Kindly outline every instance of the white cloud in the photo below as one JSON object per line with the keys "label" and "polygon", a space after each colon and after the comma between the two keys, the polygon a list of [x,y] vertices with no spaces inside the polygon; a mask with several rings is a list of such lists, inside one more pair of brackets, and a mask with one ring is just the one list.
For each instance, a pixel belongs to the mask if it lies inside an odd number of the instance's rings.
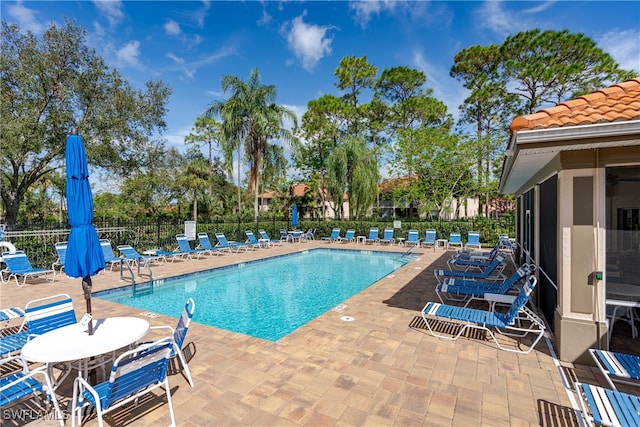
{"label": "white cloud", "polygon": [[449,6],[444,2],[405,0],[361,0],[349,2],[349,6],[354,14],[353,19],[361,28],[365,29],[373,17],[385,14],[393,15],[398,20],[408,26],[430,26],[437,25],[439,28],[450,25],[453,19],[453,14]]}
{"label": "white cloud", "polygon": [[194,13],[194,19],[196,20],[198,28],[204,28],[205,19],[211,6],[210,1],[206,0],[203,0],[202,3],[203,3],[203,7],[199,10]]}
{"label": "white cloud", "polygon": [[[482,4],[476,11],[476,22],[478,22],[481,28],[485,28],[503,37],[523,31],[530,30],[534,28],[547,27],[548,23],[537,20],[535,15],[546,11],[557,2],[554,0],[550,0],[533,7],[525,9],[521,7],[529,2],[510,2],[506,3],[500,0],[486,0]],[[507,10],[504,5],[506,4],[511,8],[517,9],[515,11]]]}
{"label": "white cloud", "polygon": [[320,60],[325,56],[331,53],[331,48],[332,38],[327,37],[327,31],[332,28],[329,26],[321,26],[310,24],[306,24],[303,20],[304,14],[295,18],[291,23],[291,28],[287,35],[287,39],[288,45],[298,59],[302,61],[303,68],[308,71],[312,71]]}
{"label": "white cloud", "polygon": [[174,132],[163,135],[168,145],[177,149],[181,152],[185,152],[185,145],[184,141],[186,136],[192,131],[192,126],[184,126],[179,128]]}
{"label": "white cloud", "polygon": [[362,28],[366,28],[373,15],[379,15],[383,9],[388,11],[394,9],[396,2],[390,1],[375,1],[354,1],[349,4],[351,9],[355,12],[355,20]]}
{"label": "white cloud", "polygon": [[184,58],[179,57],[173,53],[168,51],[167,56],[168,57],[178,64],[184,64]]}
{"label": "white cloud", "polygon": [[263,9],[261,17],[257,22],[258,25],[261,26],[268,24],[272,20],[272,16],[265,10]]}
{"label": "white cloud", "polygon": [[197,35],[194,35],[192,40],[189,44],[189,47],[193,47],[197,46],[203,42],[204,40],[201,36],[196,34]]}
{"label": "white cloud", "polygon": [[136,40],[127,43],[121,48],[117,50],[116,55],[119,65],[127,66],[138,69],[142,69],[144,67],[140,63],[138,59],[140,52],[139,50],[140,46],[140,42]]}
{"label": "white cloud", "polygon": [[187,80],[194,80],[197,70],[207,65],[218,62],[230,55],[235,54],[235,48],[228,46],[224,46],[219,50],[197,60],[193,61],[188,61],[172,52],[166,53],[166,56],[172,60],[178,67],[172,68],[173,71],[178,70],[183,72]]}
{"label": "white cloud", "polygon": [[636,75],[640,75],[640,43],[637,42],[640,40],[640,31],[636,29],[628,30],[615,30],[607,33],[597,40],[598,46],[611,55],[621,68],[628,70],[634,70]]}
{"label": "white cloud", "polygon": [[519,19],[515,16],[509,13],[502,8],[502,2],[490,0],[484,2],[477,12],[478,17],[477,20],[482,28],[487,28],[496,33],[502,36],[506,36],[510,34],[518,31],[518,25]]}
{"label": "white cloud", "polygon": [[93,35],[89,34],[89,38],[96,37],[102,37],[106,36],[107,33],[103,26],[97,21],[94,21],[93,24],[94,29],[94,33]]}
{"label": "white cloud", "polygon": [[171,19],[168,19],[163,26],[165,31],[168,35],[171,35],[176,36],[181,34],[182,32],[180,27],[178,23]]}
{"label": "white cloud", "polygon": [[36,34],[42,33],[46,27],[38,21],[36,16],[38,12],[32,9],[24,7],[23,2],[19,0],[16,4],[7,6],[7,14],[17,22],[22,31],[30,31]]}
{"label": "white cloud", "polygon": [[101,0],[94,0],[93,3],[97,10],[107,18],[111,26],[118,24],[124,17],[123,6],[123,2],[119,0],[111,0],[107,1]]}
{"label": "white cloud", "polygon": [[220,101],[225,99],[225,93],[220,90],[205,90],[204,93],[207,97],[213,98],[215,100],[220,100]]}
{"label": "white cloud", "polygon": [[546,10],[556,2],[556,0],[550,0],[545,2],[544,2],[537,6],[527,9],[526,9],[522,12],[526,13],[536,13],[543,12]]}

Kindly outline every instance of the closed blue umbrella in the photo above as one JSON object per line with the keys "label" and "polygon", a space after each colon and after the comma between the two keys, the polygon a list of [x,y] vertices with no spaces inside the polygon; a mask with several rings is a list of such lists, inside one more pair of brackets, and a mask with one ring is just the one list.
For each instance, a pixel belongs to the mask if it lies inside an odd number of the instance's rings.
{"label": "closed blue umbrella", "polygon": [[[91,305],[91,277],[106,267],[104,257],[96,230],[93,224],[94,213],[92,195],[89,179],[87,159],[82,139],[73,128],[66,141],[66,189],[68,218],[71,229],[69,238],[65,263],[65,272],[69,277],[82,278],[82,285],[88,314],[92,314]],[[93,333],[92,322],[88,322],[89,334]]]}
{"label": "closed blue umbrella", "polygon": [[291,222],[293,227],[297,227],[299,223],[298,216],[298,211],[297,204],[294,203],[292,211],[292,222]]}

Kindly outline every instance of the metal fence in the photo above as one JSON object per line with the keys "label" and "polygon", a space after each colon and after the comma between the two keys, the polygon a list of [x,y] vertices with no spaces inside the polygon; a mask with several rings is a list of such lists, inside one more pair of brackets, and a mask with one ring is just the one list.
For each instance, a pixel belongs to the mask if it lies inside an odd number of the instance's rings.
{"label": "metal fence", "polygon": [[[381,233],[386,228],[394,228],[394,237],[405,237],[410,229],[418,230],[422,238],[427,229],[435,229],[438,238],[448,238],[450,232],[455,231],[460,232],[465,238],[467,232],[472,230],[480,232],[482,241],[492,245],[500,234],[514,235],[515,231],[513,218],[480,218],[450,221],[431,221],[412,218],[398,218],[387,220],[376,218],[356,220],[341,220],[301,219],[297,228],[304,230],[313,230],[317,239],[330,235],[333,228],[340,228],[343,234],[348,229],[354,229],[357,235],[367,235],[371,227],[378,227]],[[116,245],[126,244],[131,245],[140,252],[150,249],[175,250],[177,245],[175,235],[185,233],[185,221],[172,219],[159,218],[154,220],[108,221],[94,221],[100,239],[109,239],[117,256]],[[22,224],[16,228],[4,231],[4,240],[10,242],[18,249],[26,252],[34,267],[50,267],[57,259],[54,243],[67,241],[70,229],[59,224]],[[245,231],[264,229],[273,238],[278,238],[281,229],[289,230],[293,228],[289,217],[267,217],[256,220],[244,218],[222,218],[206,222],[195,223],[195,233],[206,232],[212,239],[215,232],[223,232],[229,240],[246,241]],[[192,245],[197,245],[197,240],[193,240]]]}

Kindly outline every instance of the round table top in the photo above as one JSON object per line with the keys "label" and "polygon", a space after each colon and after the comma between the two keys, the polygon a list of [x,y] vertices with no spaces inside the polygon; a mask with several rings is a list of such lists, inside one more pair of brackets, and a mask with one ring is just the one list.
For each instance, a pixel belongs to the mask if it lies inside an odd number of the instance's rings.
{"label": "round table top", "polygon": [[52,363],[83,359],[107,353],[129,345],[143,337],[149,331],[149,322],[144,319],[133,317],[113,317],[93,320],[93,335],[88,335],[88,327],[78,323],[59,328],[38,336],[28,341],[22,349],[22,355],[27,361],[35,362]]}
{"label": "round table top", "polygon": [[619,296],[624,297],[630,297],[637,300],[640,300],[640,286],[635,285],[625,284],[614,282],[607,282],[606,287],[606,292],[608,297],[614,298]]}

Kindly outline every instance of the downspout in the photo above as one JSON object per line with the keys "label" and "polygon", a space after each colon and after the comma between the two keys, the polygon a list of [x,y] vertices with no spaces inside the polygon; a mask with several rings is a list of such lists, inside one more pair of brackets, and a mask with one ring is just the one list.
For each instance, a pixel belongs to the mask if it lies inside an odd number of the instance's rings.
{"label": "downspout", "polygon": [[601,250],[600,243],[602,239],[600,239],[601,230],[600,229],[600,215],[602,196],[600,192],[600,182],[601,178],[599,156],[599,148],[595,148],[596,159],[595,163],[596,175],[596,201],[595,205],[597,210],[596,215],[596,226],[594,231],[595,235],[595,251],[594,255],[595,267],[597,271],[601,271],[603,276],[602,279],[597,279],[594,274],[592,279],[595,285],[595,306],[594,313],[596,328],[598,348],[600,348],[602,333],[601,327],[604,325],[607,329],[606,333],[607,351],[609,339],[608,334],[609,329],[607,323],[605,314],[605,323],[601,320],[602,305],[605,304],[605,313],[606,315],[606,281],[604,275],[604,268],[601,268],[600,256]]}

